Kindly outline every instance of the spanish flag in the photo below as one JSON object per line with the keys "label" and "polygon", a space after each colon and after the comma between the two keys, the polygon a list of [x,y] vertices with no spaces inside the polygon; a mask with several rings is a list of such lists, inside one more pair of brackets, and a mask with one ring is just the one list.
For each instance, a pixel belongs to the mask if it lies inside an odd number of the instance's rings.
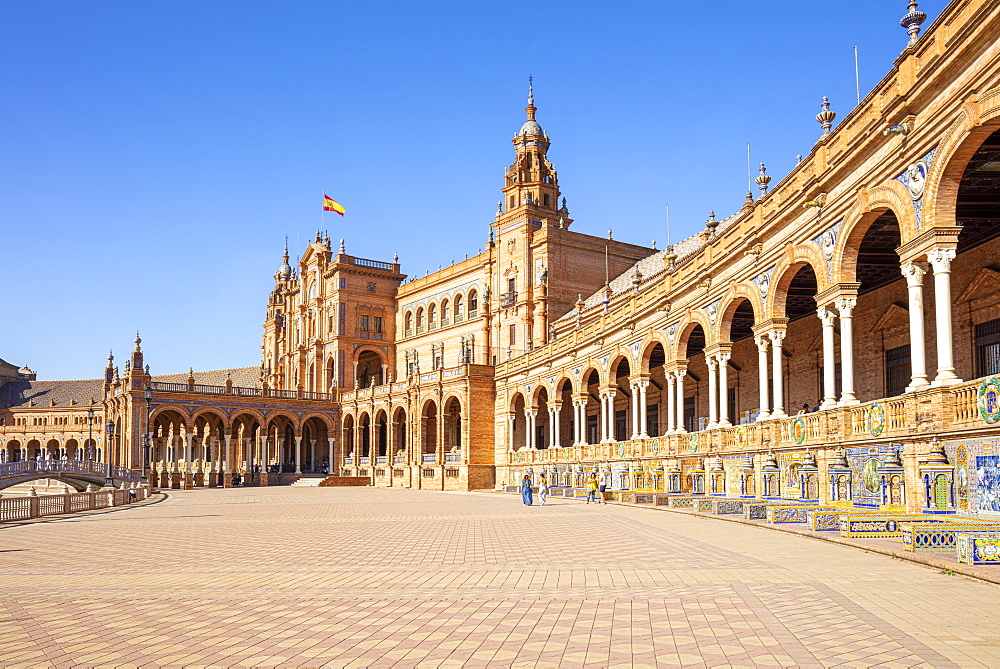
{"label": "spanish flag", "polygon": [[325,194],[323,196],[323,211],[332,211],[337,213],[342,216],[344,215],[345,211],[344,207],[334,200]]}

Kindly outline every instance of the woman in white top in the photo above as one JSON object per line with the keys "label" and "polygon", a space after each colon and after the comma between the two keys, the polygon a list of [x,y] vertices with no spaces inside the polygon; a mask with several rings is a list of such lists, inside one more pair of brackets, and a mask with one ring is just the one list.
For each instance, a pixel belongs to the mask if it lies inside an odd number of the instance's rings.
{"label": "woman in white top", "polygon": [[540,501],[540,505],[544,505],[546,501],[548,492],[547,479],[546,474],[541,474],[539,478],[538,489],[538,496]]}

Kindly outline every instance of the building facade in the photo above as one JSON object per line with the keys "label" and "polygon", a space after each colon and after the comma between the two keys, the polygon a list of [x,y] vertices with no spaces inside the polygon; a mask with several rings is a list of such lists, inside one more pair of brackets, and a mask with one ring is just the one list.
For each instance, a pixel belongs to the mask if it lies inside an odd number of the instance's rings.
{"label": "building facade", "polygon": [[[605,472],[619,489],[802,499],[1000,515],[1000,82],[1000,5],[978,0],[951,3],[920,36],[921,11],[903,17],[910,39],[886,77],[839,125],[829,103],[819,105],[817,142],[791,173],[774,185],[761,165],[758,194],[723,221],[710,216],[701,233],[661,251],[576,231],[566,203],[530,90],[525,121],[512,140],[514,159],[506,172],[497,212],[482,251],[435,273],[409,281],[398,263],[357,258],[318,234],[293,268],[286,253],[268,301],[260,368],[152,378],[138,342],[123,374],[110,362],[95,391],[101,418],[117,426],[101,452],[117,464],[149,466],[163,486],[228,485],[235,471],[264,486],[323,468],[383,485],[455,490],[496,487],[545,472],[556,486],[581,486],[586,472]],[[1,414],[5,458],[23,457],[82,437],[13,430],[40,414],[80,416],[82,398],[50,399],[48,408],[8,391]]]}

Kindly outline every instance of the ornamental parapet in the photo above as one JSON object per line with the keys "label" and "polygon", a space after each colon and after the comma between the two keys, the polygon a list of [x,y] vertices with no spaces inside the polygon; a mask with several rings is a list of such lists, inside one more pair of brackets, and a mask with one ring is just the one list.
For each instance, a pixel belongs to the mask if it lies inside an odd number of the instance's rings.
{"label": "ornamental parapet", "polygon": [[954,386],[929,389],[900,396],[778,419],[736,426],[640,439],[534,450],[524,449],[506,453],[506,465],[549,464],[577,462],[676,458],[733,453],[867,443],[930,436],[946,439],[951,431],[964,434],[979,428],[985,429],[991,424],[981,409],[980,389],[983,385],[983,378]]}

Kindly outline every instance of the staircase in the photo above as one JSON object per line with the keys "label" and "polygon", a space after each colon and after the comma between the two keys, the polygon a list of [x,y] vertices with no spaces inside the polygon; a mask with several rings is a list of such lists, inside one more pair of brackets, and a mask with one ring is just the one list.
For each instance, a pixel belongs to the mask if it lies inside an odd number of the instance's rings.
{"label": "staircase", "polygon": [[310,473],[308,474],[303,474],[302,477],[295,481],[291,486],[300,487],[319,487],[319,484],[327,477],[322,474],[314,474]]}

